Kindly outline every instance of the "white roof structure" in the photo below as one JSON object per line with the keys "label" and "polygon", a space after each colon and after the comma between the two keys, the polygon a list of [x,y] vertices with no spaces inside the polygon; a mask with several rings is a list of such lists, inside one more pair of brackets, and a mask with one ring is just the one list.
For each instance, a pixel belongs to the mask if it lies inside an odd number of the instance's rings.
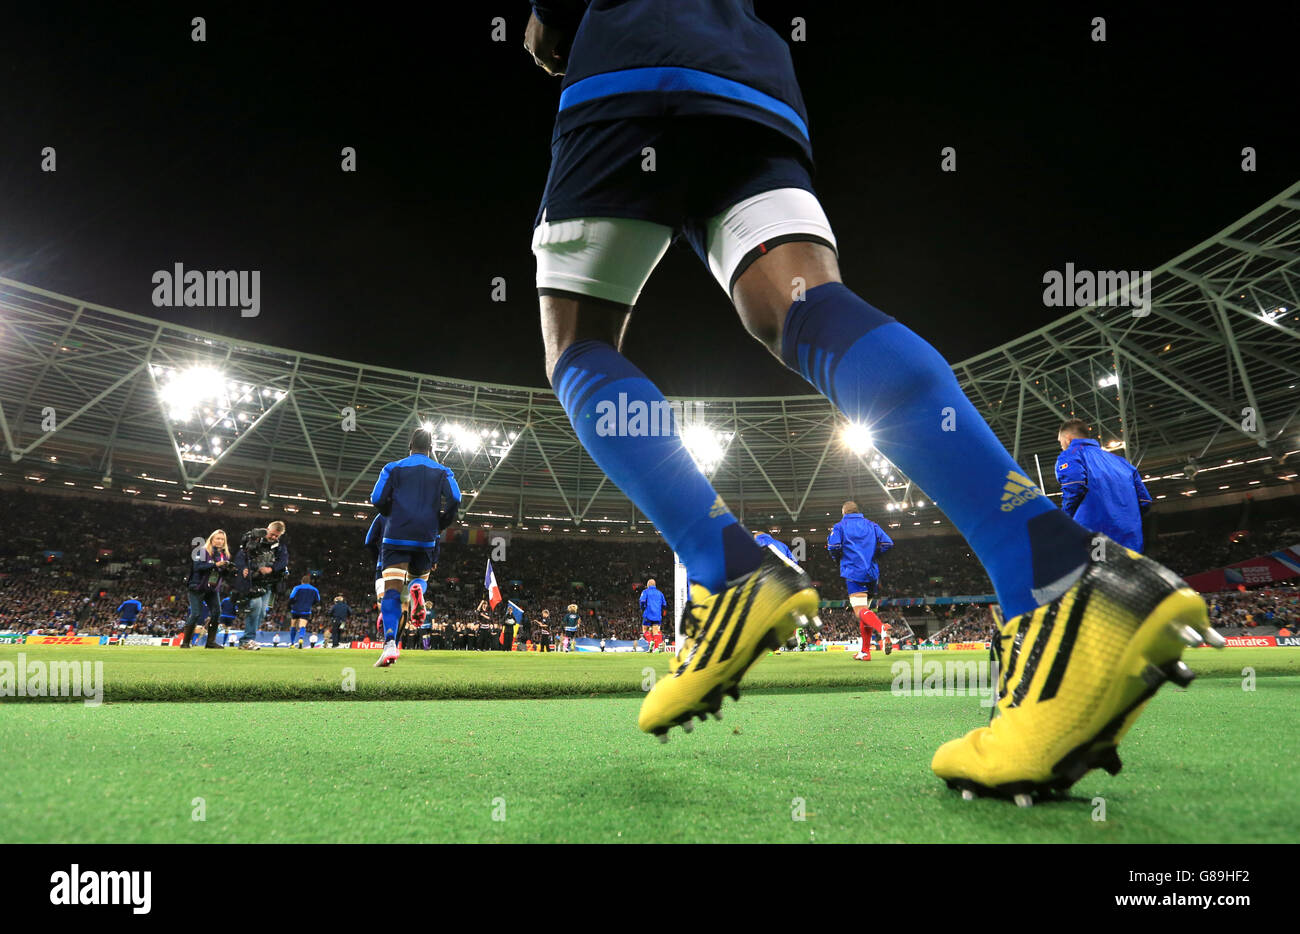
{"label": "white roof structure", "polygon": [[[439,442],[435,456],[452,466],[466,495],[461,515],[470,521],[620,531],[652,528],[583,451],[551,390],[448,379],[237,341],[104,307],[0,277],[0,422],[3,480],[105,489],[117,495],[306,511],[350,516],[369,512],[368,494],[382,463],[404,456],[410,429],[429,421]],[[1294,479],[1300,427],[1300,182],[1227,228],[1151,272],[1149,315],[1100,301],[1068,312],[1040,329],[953,365],[962,386],[1027,471],[1054,462],[1056,429],[1064,418],[1079,416],[1097,426],[1103,443],[1121,450],[1150,477],[1153,495],[1289,484]],[[845,420],[819,395],[678,400],[693,416],[687,441],[734,512],[753,527],[814,522],[852,496],[870,513],[909,514],[908,524],[948,526],[925,493],[855,439]]]}

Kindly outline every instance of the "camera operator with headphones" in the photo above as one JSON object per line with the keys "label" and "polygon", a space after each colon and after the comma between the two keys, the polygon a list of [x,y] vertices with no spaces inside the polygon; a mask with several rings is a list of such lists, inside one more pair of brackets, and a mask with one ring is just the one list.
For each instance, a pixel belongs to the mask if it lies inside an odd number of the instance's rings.
{"label": "camera operator with headphones", "polygon": [[271,523],[264,529],[252,529],[244,535],[240,549],[235,558],[235,586],[244,610],[245,628],[240,644],[241,649],[254,649],[258,647],[256,635],[271,605],[275,587],[288,573],[289,556],[287,547],[280,540],[285,530],[285,524],[278,520]]}

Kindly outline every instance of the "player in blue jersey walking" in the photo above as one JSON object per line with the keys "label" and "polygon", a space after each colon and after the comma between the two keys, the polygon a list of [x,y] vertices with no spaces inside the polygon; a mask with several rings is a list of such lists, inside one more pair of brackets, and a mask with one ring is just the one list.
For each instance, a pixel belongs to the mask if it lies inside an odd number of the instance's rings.
{"label": "player in blue jersey walking", "polygon": [[398,656],[397,637],[402,615],[402,589],[409,586],[410,624],[417,628],[423,624],[426,611],[424,593],[429,574],[436,564],[439,532],[457,518],[461,494],[451,470],[431,458],[432,434],[424,427],[412,432],[409,457],[384,465],[371,496],[371,502],[385,518],[379,560],[384,588],[380,603],[385,645],[374,667],[389,667]]}
{"label": "player in blue jersey walking", "polygon": [[655,409],[667,404],[657,387],[618,350],[641,289],[673,239],[684,238],[706,264],[752,336],[824,394],[852,422],[870,427],[877,448],[935,500],[966,537],[995,584],[1006,619],[1000,630],[1003,678],[993,722],[937,750],[931,768],[954,788],[1030,801],[1033,793],[1066,788],[1094,766],[1118,770],[1116,745],[1163,679],[1190,677],[1178,657],[1187,642],[1223,642],[1209,627],[1204,602],[1172,572],[1117,545],[1103,562],[1092,557],[1091,535],[1037,490],[966,397],[942,356],[906,326],[867,303],[841,282],[836,238],[812,186],[812,147],[807,115],[786,44],[743,0],[534,0],[524,45],[546,72],[564,76],[551,145],[552,161],[532,239],[548,377],[581,442],[597,464],[652,521],[686,566],[691,585],[684,640],[670,669],[642,702],[639,727],[666,739],[669,728],[715,713],[765,647],[778,647],[819,605],[809,576],[756,544],[690,457],[678,434],[630,431],[607,417],[623,397]]}
{"label": "player in blue jersey walking", "polygon": [[319,590],[311,584],[311,574],[306,574],[301,577],[300,583],[293,588],[288,599],[291,620],[289,638],[289,645],[301,649],[308,629],[311,616],[315,608],[321,601]]}

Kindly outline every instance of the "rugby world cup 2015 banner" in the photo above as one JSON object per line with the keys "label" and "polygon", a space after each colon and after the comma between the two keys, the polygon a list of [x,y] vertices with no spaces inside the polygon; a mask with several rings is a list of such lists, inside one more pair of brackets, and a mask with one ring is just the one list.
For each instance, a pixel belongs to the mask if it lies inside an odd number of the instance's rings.
{"label": "rugby world cup 2015 banner", "polygon": [[1300,544],[1282,549],[1222,568],[1212,570],[1186,577],[1185,581],[1200,593],[1218,592],[1254,584],[1262,584],[1290,579],[1300,575]]}
{"label": "rugby world cup 2015 banner", "polygon": [[100,645],[106,643],[107,637],[95,636],[26,636],[26,645],[54,645],[79,646]]}

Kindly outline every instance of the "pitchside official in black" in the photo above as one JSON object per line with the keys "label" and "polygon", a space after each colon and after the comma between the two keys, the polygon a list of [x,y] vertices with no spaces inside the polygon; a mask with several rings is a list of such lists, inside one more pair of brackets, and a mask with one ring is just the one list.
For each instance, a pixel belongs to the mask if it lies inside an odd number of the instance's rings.
{"label": "pitchside official in black", "polygon": [[350,608],[341,595],[335,597],[330,609],[332,646],[337,647],[340,643],[340,633],[351,613]]}

